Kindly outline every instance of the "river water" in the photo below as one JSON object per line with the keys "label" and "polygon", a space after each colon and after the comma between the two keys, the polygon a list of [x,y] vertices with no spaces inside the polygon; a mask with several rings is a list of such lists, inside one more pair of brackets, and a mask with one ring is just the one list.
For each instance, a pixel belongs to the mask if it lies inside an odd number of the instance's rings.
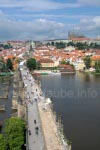
{"label": "river water", "polygon": [[[6,99],[0,98],[0,105],[5,105],[5,111],[0,111],[0,122],[1,120],[4,126],[4,124],[5,120],[11,117],[12,113],[13,113],[11,108],[12,104],[12,100],[13,88],[13,77],[8,77],[10,78],[6,77],[8,78],[4,77],[1,77],[0,80],[0,95],[6,95],[7,92],[8,94],[8,98]],[[7,88],[9,89],[6,90],[2,90],[6,88]],[[1,130],[0,130],[1,133],[3,131]],[[8,83],[9,81],[9,85]]]}
{"label": "river water", "polygon": [[46,97],[50,97],[53,101],[54,109],[58,117],[61,113],[64,127],[64,132],[67,138],[72,141],[72,150],[100,150],[100,76],[88,75],[79,72],[74,75],[70,75],[52,76],[42,76],[38,78],[41,82],[42,89]]}

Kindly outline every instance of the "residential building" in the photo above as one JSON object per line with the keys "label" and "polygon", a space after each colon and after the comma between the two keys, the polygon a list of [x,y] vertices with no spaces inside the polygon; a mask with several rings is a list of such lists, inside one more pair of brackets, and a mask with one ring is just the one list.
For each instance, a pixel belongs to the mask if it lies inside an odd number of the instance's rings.
{"label": "residential building", "polygon": [[40,59],[39,62],[42,68],[50,68],[54,67],[54,61],[50,59],[46,58],[44,59]]}

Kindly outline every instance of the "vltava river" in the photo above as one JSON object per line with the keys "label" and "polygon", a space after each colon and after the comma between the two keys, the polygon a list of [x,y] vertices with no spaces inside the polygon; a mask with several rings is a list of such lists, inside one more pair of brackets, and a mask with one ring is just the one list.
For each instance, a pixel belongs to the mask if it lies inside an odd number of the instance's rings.
{"label": "vltava river", "polygon": [[72,75],[52,76],[42,76],[40,77],[42,89],[46,97],[50,97],[53,101],[54,109],[59,117],[61,113],[63,118],[64,131],[67,138],[72,141],[72,150],[100,150],[100,76],[88,75],[81,73],[76,73],[76,75]]}
{"label": "vltava river", "polygon": [[[4,95],[8,94],[8,98],[6,99],[0,98],[0,106],[5,105],[5,111],[0,111],[0,122],[2,122],[4,126],[4,124],[5,120],[11,117],[12,113],[12,109],[11,108],[12,104],[12,100],[13,88],[13,77],[5,78],[7,77],[0,77],[0,96],[3,95]],[[7,90],[3,90],[6,88],[7,88]],[[0,132],[1,134],[1,129]],[[10,84],[7,84],[8,83]]]}

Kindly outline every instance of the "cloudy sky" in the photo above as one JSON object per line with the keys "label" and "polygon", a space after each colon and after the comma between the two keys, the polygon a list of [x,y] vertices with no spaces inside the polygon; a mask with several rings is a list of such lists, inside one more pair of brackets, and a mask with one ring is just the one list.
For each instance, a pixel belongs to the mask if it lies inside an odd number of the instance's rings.
{"label": "cloudy sky", "polygon": [[11,40],[27,40],[31,39],[36,40],[56,39],[63,38],[63,39],[67,38],[68,32],[68,31],[73,30],[79,33],[82,33],[89,37],[97,37],[100,33],[100,0],[0,0],[0,41]]}

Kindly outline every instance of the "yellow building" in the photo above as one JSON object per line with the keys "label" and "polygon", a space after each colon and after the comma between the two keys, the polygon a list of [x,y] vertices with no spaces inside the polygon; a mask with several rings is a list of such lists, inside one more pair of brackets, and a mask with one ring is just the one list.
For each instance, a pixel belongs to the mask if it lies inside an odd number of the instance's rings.
{"label": "yellow building", "polygon": [[40,59],[39,62],[42,68],[49,68],[54,67],[54,61],[48,58],[43,58],[45,59]]}
{"label": "yellow building", "polygon": [[77,66],[76,70],[80,70],[84,69],[85,65],[84,62],[80,62],[76,64],[78,65]]}

